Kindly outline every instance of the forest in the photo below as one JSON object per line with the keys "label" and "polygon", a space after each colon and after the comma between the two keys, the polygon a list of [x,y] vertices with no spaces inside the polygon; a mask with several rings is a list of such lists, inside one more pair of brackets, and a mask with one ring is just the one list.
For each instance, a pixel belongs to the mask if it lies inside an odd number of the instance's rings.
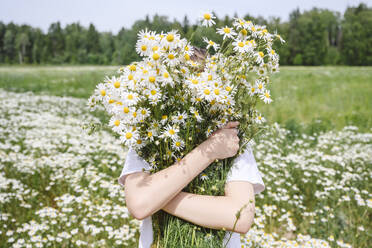
{"label": "forest", "polygon": [[[167,16],[155,15],[151,17],[147,15],[144,19],[138,20],[129,28],[123,28],[116,34],[98,31],[92,22],[88,27],[82,26],[79,22],[67,24],[64,28],[60,22],[51,23],[46,34],[39,28],[28,25],[18,25],[11,22],[6,24],[0,21],[0,64],[73,64],[123,65],[139,59],[135,51],[135,46],[138,31],[144,29],[153,30],[159,32],[163,31],[178,30],[182,37],[190,38],[191,34],[195,31],[192,44],[201,47],[205,46],[201,37],[205,36],[217,42],[221,41],[222,37],[218,35],[210,28],[200,27],[196,23],[192,24],[186,15],[181,22],[175,19],[171,21]],[[290,13],[288,21],[283,21],[278,17],[265,18],[261,16],[255,17],[251,15],[239,16],[260,25],[266,25],[270,33],[278,32],[286,41],[285,45],[276,48],[282,65],[372,65],[372,8],[362,3],[357,6],[347,8],[343,14],[326,9],[315,8],[305,11],[301,11],[297,8]],[[234,16],[217,17],[216,25],[219,27],[231,24]]]}

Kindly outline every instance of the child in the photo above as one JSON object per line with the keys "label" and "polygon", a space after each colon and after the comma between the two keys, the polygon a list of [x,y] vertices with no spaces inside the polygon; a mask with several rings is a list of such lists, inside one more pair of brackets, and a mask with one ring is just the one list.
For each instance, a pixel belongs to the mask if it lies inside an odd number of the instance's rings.
{"label": "child", "polygon": [[[230,248],[241,248],[240,233],[245,234],[253,223],[255,206],[254,195],[263,191],[265,187],[249,145],[246,150],[233,161],[233,165],[228,173],[225,186],[225,196],[214,196],[193,194],[181,191],[184,187],[204,170],[210,164],[216,159],[222,159],[234,156],[239,149],[238,127],[239,122],[229,122],[226,126],[216,131],[206,140],[187,154],[178,162],[158,172],[151,175],[147,172],[150,168],[149,164],[136,154],[133,149],[129,149],[123,169],[118,181],[124,187],[126,204],[130,213],[137,219],[141,220],[139,248],[150,248],[153,240],[153,235],[151,215],[161,209],[169,213],[198,225],[216,229],[226,228],[227,232],[224,241],[224,245],[229,237],[236,219],[235,215],[238,210],[248,203],[248,207],[244,208],[227,245]],[[142,168],[147,170],[143,173]]]}

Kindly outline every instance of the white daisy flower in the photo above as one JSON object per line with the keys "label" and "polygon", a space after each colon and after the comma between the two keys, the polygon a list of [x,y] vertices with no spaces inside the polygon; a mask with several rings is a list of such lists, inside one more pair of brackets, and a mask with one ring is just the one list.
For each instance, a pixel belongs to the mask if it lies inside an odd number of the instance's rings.
{"label": "white daisy flower", "polygon": [[266,103],[271,103],[272,101],[269,90],[265,90],[261,95],[260,93],[260,98]]}
{"label": "white daisy flower", "polygon": [[261,64],[264,62],[264,59],[263,59],[265,55],[262,51],[258,51],[260,52],[256,52],[254,55],[256,63]]}
{"label": "white daisy flower", "polygon": [[217,28],[217,33],[221,35],[223,35],[223,39],[230,38],[234,38],[232,37],[236,35],[236,32],[231,28],[227,26],[226,26],[222,28]]}
{"label": "white daisy flower", "polygon": [[176,124],[183,124],[188,117],[187,113],[185,111],[181,113],[178,112],[177,115],[172,117],[172,122]]}
{"label": "white daisy flower", "polygon": [[179,138],[174,140],[173,140],[172,144],[172,148],[175,150],[180,151],[183,149],[185,144],[183,140]]}
{"label": "white daisy flower", "polygon": [[96,95],[98,100],[104,102],[108,99],[107,89],[105,84],[101,83],[97,85],[96,90]]}
{"label": "white daisy flower", "polygon": [[168,115],[164,115],[166,114],[162,115],[160,122],[160,124],[164,126],[168,121]]}
{"label": "white daisy flower", "polygon": [[164,37],[161,41],[162,45],[171,49],[175,48],[177,47],[179,42],[180,42],[180,36],[177,32],[179,31],[175,30],[172,30],[164,35]]}
{"label": "white daisy flower", "polygon": [[204,180],[208,180],[209,178],[206,173],[201,173],[200,177],[202,181],[203,180],[204,182]]}
{"label": "white daisy flower", "polygon": [[237,28],[247,28],[247,24],[245,20],[241,18],[234,17],[234,19],[233,26]]}
{"label": "white daisy flower", "polygon": [[154,136],[155,137],[158,135],[156,129],[149,129],[151,130],[147,130],[146,137],[147,140],[153,141],[154,140]]}
{"label": "white daisy flower", "polygon": [[149,41],[145,39],[140,39],[142,40],[138,40],[136,44],[136,52],[141,56],[148,56],[151,50],[150,51]]}
{"label": "white daisy flower", "polygon": [[193,107],[189,107],[191,108],[189,109],[191,114],[195,117],[193,118],[196,118],[197,122],[201,122],[203,119],[200,115],[198,111]]}
{"label": "white daisy flower", "polygon": [[135,145],[138,138],[138,133],[135,129],[135,131],[132,130],[132,128],[128,128],[130,129],[126,129],[121,132],[120,141],[126,145],[127,146],[131,146]]}
{"label": "white daisy flower", "polygon": [[255,96],[253,95],[258,94],[258,92],[255,86],[250,85],[248,88],[248,94],[251,96]]}
{"label": "white daisy flower", "polygon": [[175,126],[167,125],[165,128],[165,129],[162,134],[162,137],[168,137],[172,139],[172,140],[176,140],[178,137],[179,128]]}
{"label": "white daisy flower", "polygon": [[217,18],[210,12],[204,12],[202,16],[200,18],[202,22],[202,25],[208,27],[210,27],[214,25],[215,24],[216,24],[214,20],[212,20]]}
{"label": "white daisy flower", "polygon": [[248,50],[248,46],[247,46],[245,41],[243,40],[236,40],[233,42],[232,43],[234,51],[241,53],[247,52]]}
{"label": "white daisy flower", "polygon": [[125,127],[123,123],[121,122],[119,117],[113,116],[112,116],[109,122],[109,126],[111,126],[113,131],[117,133],[119,133],[124,130]]}
{"label": "white daisy flower", "polygon": [[219,49],[220,45],[211,40],[210,40],[205,37],[203,37],[203,40],[206,44],[207,42],[207,46],[206,49],[210,49],[208,48],[213,47],[214,50],[217,51]]}
{"label": "white daisy flower", "polygon": [[265,89],[265,84],[262,80],[256,79],[255,84],[255,88],[257,89],[257,93],[263,93]]}
{"label": "white daisy flower", "polygon": [[261,124],[265,122],[267,120],[260,114],[258,114],[255,119],[255,121],[257,124]]}

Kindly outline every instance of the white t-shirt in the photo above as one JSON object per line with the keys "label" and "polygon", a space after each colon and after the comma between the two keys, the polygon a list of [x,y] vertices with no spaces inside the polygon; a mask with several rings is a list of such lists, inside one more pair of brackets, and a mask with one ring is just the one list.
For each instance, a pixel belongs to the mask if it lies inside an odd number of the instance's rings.
{"label": "white t-shirt", "polygon": [[[265,186],[258,168],[250,146],[248,144],[245,152],[238,156],[233,162],[233,164],[228,173],[226,180],[226,182],[233,181],[247,181],[253,184],[255,194],[262,192],[265,188]],[[125,163],[118,181],[123,187],[126,175],[136,172],[141,171],[144,167],[146,171],[150,170],[150,165],[136,153],[135,149],[129,148],[126,158]],[[150,248],[153,241],[153,232],[151,215],[141,221],[140,229],[139,248]],[[229,243],[227,244],[227,248],[241,248],[240,233],[233,232],[230,239]],[[232,231],[227,231],[224,240],[224,244],[226,243]]]}

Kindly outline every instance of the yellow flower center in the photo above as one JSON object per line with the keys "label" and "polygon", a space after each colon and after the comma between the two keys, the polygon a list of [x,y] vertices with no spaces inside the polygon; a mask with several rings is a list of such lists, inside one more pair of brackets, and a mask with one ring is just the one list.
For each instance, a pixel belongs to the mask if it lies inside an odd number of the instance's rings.
{"label": "yellow flower center", "polygon": [[251,31],[255,32],[256,30],[256,29],[253,25],[251,28]]}
{"label": "yellow flower center", "polygon": [[213,41],[209,41],[209,44],[213,46],[215,43]]}
{"label": "yellow flower center", "polygon": [[133,135],[131,132],[127,132],[126,135],[126,139],[131,139]]}
{"label": "yellow flower center", "polygon": [[190,58],[189,54],[185,54],[184,57],[187,61],[191,59]]}
{"label": "yellow flower center", "polygon": [[174,135],[175,134],[175,130],[174,129],[170,129],[169,132],[169,134]]}
{"label": "yellow flower center", "polygon": [[149,79],[150,82],[153,83],[155,82],[156,78],[154,76],[150,76]]}
{"label": "yellow flower center", "polygon": [[259,52],[260,57],[264,57],[264,53],[263,52]]}
{"label": "yellow flower center", "polygon": [[199,83],[198,80],[194,79],[193,78],[192,83],[195,85]]}
{"label": "yellow flower center", "polygon": [[271,54],[273,54],[274,56],[275,52],[274,50],[273,50],[271,50]]}
{"label": "yellow flower center", "polygon": [[128,98],[126,99],[133,100],[134,96],[131,94],[130,94],[126,97]]}
{"label": "yellow flower center", "polygon": [[219,95],[220,93],[219,89],[215,89],[214,91],[215,95]]}
{"label": "yellow flower center", "polygon": [[150,130],[147,134],[148,137],[152,137],[153,135],[151,131]]}
{"label": "yellow flower center", "polygon": [[211,81],[213,79],[212,75],[208,75],[208,81]]}
{"label": "yellow flower center", "polygon": [[154,53],[152,57],[154,60],[158,60],[160,58],[159,54],[155,53]]}
{"label": "yellow flower center", "polygon": [[262,83],[261,85],[260,83],[258,86],[259,89],[262,89],[263,87]]}
{"label": "yellow flower center", "polygon": [[168,78],[169,76],[170,75],[166,72],[164,72],[163,75],[164,78]]}
{"label": "yellow flower center", "polygon": [[172,34],[168,34],[166,38],[168,42],[172,42],[174,39],[174,35]]}
{"label": "yellow flower center", "polygon": [[230,33],[230,28],[225,27],[223,30],[225,33]]}
{"label": "yellow flower center", "polygon": [[130,65],[129,69],[132,71],[136,71],[136,66],[134,65]]}
{"label": "yellow flower center", "polygon": [[168,58],[172,60],[173,59],[176,57],[172,54],[170,54],[169,53]]}
{"label": "yellow flower center", "polygon": [[238,42],[238,46],[240,47],[244,47],[244,43],[242,42]]}
{"label": "yellow flower center", "polygon": [[182,146],[181,145],[181,142],[178,141],[174,144],[178,147]]}
{"label": "yellow flower center", "polygon": [[105,90],[101,90],[100,93],[103,97],[104,96],[106,95],[106,91]]}
{"label": "yellow flower center", "polygon": [[156,90],[151,90],[151,95],[154,95],[158,92]]}
{"label": "yellow flower center", "polygon": [[232,89],[230,86],[228,86],[224,89],[226,89],[226,91],[230,92]]}
{"label": "yellow flower center", "polygon": [[138,139],[137,142],[137,144],[142,144],[142,140]]}
{"label": "yellow flower center", "polygon": [[146,51],[147,49],[148,48],[144,45],[142,45],[141,48],[142,51]]}
{"label": "yellow flower center", "polygon": [[131,74],[128,75],[128,80],[133,80],[133,75]]}
{"label": "yellow flower center", "polygon": [[255,88],[253,86],[251,89],[251,92],[254,92],[255,90]]}
{"label": "yellow flower center", "polygon": [[207,96],[208,95],[210,94],[210,90],[209,89],[205,89],[204,92]]}
{"label": "yellow flower center", "polygon": [[133,112],[133,117],[137,117],[137,113],[135,112]]}
{"label": "yellow flower center", "polygon": [[195,100],[199,102],[201,101],[201,98],[197,97]]}
{"label": "yellow flower center", "polygon": [[266,92],[265,95],[266,98],[270,98],[270,96],[268,92]]}
{"label": "yellow flower center", "polygon": [[124,107],[123,111],[125,112],[123,113],[129,113],[129,108],[128,107]]}
{"label": "yellow flower center", "polygon": [[120,86],[120,82],[116,81],[114,84],[115,89],[116,88],[119,88]]}
{"label": "yellow flower center", "polygon": [[115,102],[115,100],[113,99],[109,99],[109,104],[111,104]]}
{"label": "yellow flower center", "polygon": [[158,46],[154,46],[152,49],[154,52],[158,50],[159,49]]}
{"label": "yellow flower center", "polygon": [[120,122],[119,120],[115,120],[114,123],[115,126],[119,126]]}
{"label": "yellow flower center", "polygon": [[148,112],[144,109],[142,111],[141,109],[141,114],[144,115]]}
{"label": "yellow flower center", "polygon": [[182,120],[183,118],[183,116],[181,114],[178,118],[178,120]]}
{"label": "yellow flower center", "polygon": [[242,29],[240,32],[243,36],[247,36],[248,33],[246,29]]}
{"label": "yellow flower center", "polygon": [[204,14],[204,19],[209,20],[211,19],[211,15],[209,13],[205,13],[207,14]]}
{"label": "yellow flower center", "polygon": [[167,115],[163,115],[162,118],[163,120],[167,119]]}

